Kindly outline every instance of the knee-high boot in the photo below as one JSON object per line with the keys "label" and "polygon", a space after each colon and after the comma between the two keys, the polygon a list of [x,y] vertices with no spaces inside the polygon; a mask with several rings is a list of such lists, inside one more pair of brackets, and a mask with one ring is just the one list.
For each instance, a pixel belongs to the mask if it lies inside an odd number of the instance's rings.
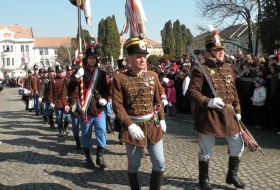
{"label": "knee-high boot", "polygon": [[96,164],[100,166],[101,167],[106,168],[106,164],[103,156],[105,151],[106,150],[102,147],[97,147],[96,158]]}
{"label": "knee-high boot", "polygon": [[206,190],[212,190],[213,188],[209,182],[208,167],[209,169],[209,161],[199,161],[199,185],[201,189]]}
{"label": "knee-high boot", "polygon": [[74,138],[76,143],[76,149],[79,149],[77,150],[81,149],[80,139],[78,135],[77,137],[75,134]]}
{"label": "knee-high boot", "polygon": [[95,167],[94,163],[91,157],[91,150],[88,148],[83,148],[85,156],[86,156],[86,162],[87,168],[92,169]]}
{"label": "knee-high boot", "polygon": [[162,181],[164,172],[162,171],[160,172],[156,171],[152,171],[151,177],[150,180],[150,190],[160,190],[161,188]]}
{"label": "knee-high boot", "polygon": [[59,136],[59,137],[63,137],[64,136],[63,129],[63,124],[58,124]]}
{"label": "knee-high boot", "polygon": [[239,167],[240,161],[239,157],[229,157],[228,170],[226,179],[226,183],[231,184],[232,184],[237,188],[244,188],[245,186],[245,185],[241,179],[237,177],[237,175]]}
{"label": "knee-high boot", "polygon": [[64,128],[63,129],[65,134],[68,135],[69,133],[70,132],[68,126],[69,128],[69,122],[68,121],[64,121]]}
{"label": "knee-high boot", "polygon": [[55,128],[53,118],[53,114],[52,113],[48,116],[49,118],[49,120],[50,128],[53,129]]}
{"label": "knee-high boot", "polygon": [[128,173],[129,182],[130,184],[131,190],[141,190],[140,184],[139,181],[139,177],[138,172],[134,173]]}

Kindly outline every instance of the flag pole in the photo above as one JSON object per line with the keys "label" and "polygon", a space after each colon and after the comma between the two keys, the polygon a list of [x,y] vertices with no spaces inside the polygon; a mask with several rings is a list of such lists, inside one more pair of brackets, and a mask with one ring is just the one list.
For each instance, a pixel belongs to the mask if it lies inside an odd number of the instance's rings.
{"label": "flag pole", "polygon": [[[82,68],[83,68],[83,57],[82,48],[81,31],[81,10],[82,0],[76,0],[77,4],[78,20],[78,39],[79,53],[78,58],[79,56],[79,67]],[[80,99],[82,113],[84,116],[84,90],[83,75],[80,79]]]}

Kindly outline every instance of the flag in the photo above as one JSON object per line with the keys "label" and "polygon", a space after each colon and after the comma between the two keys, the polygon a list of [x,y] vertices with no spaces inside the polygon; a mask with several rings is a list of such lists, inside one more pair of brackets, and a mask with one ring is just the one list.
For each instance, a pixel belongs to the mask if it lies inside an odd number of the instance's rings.
{"label": "flag", "polygon": [[92,24],[92,18],[91,7],[90,0],[69,0],[71,4],[74,4],[72,5],[77,6],[77,4],[81,6],[80,7],[84,12],[85,19],[87,23],[87,24],[91,26]]}

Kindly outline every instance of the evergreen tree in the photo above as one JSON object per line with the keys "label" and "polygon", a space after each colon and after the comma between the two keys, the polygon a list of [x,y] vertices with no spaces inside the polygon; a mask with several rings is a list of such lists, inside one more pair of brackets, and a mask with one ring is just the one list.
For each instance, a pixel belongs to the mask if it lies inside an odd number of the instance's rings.
{"label": "evergreen tree", "polygon": [[175,41],[174,43],[173,29],[171,20],[169,20],[165,25],[163,29],[161,31],[162,42],[162,46],[164,54],[174,55],[175,51],[174,52]]}
{"label": "evergreen tree", "polygon": [[274,49],[280,46],[280,21],[279,23],[280,17],[280,1],[278,0],[262,0],[262,9],[260,21],[260,38],[262,42],[263,47],[266,53],[271,54],[272,54]]}
{"label": "evergreen tree", "polygon": [[187,51],[188,52],[187,46],[191,44],[193,36],[189,29],[187,28],[186,27],[183,23],[181,26],[182,36],[183,45],[183,49],[184,55]]}
{"label": "evergreen tree", "polygon": [[173,33],[175,45],[174,48],[175,55],[178,56],[182,55],[184,52],[184,44],[182,38],[182,32],[180,22],[181,21],[177,20],[173,23]]}
{"label": "evergreen tree", "polygon": [[107,17],[104,21],[104,19],[101,20],[98,27],[98,47],[100,52],[101,62],[106,63],[111,60],[111,56],[116,60],[117,60],[120,54],[120,47],[121,47],[119,34],[114,14],[112,17]]}
{"label": "evergreen tree", "polygon": [[97,45],[98,49],[98,55],[100,56],[101,62],[105,61],[102,59],[106,56],[105,55],[103,51],[104,47],[105,47],[106,39],[106,29],[105,20],[103,19],[102,18],[98,25],[98,47]]}

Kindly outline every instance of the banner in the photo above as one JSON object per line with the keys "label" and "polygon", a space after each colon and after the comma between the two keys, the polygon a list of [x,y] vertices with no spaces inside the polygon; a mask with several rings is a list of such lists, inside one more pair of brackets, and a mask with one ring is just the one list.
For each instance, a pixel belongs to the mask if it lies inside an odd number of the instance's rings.
{"label": "banner", "polygon": [[80,9],[84,11],[84,13],[85,19],[88,25],[91,26],[92,24],[92,16],[91,7],[90,0],[69,0],[71,4],[73,4],[75,6],[80,5]]}

